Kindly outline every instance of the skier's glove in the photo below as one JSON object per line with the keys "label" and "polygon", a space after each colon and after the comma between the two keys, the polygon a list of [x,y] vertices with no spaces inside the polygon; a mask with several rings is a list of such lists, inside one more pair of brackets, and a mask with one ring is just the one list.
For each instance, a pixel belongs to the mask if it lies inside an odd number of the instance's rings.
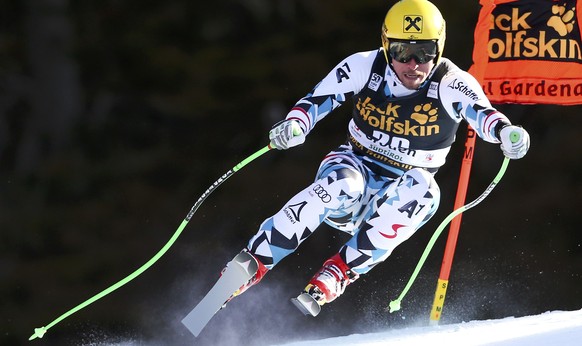
{"label": "skier's glove", "polygon": [[530,138],[528,132],[520,126],[510,125],[504,125],[499,132],[498,138],[501,142],[500,146],[505,156],[511,159],[519,159],[525,156],[529,149],[530,143]]}
{"label": "skier's glove", "polygon": [[269,133],[270,146],[279,150],[284,150],[301,144],[305,142],[305,135],[301,128],[299,124],[296,120],[284,120],[275,124]]}

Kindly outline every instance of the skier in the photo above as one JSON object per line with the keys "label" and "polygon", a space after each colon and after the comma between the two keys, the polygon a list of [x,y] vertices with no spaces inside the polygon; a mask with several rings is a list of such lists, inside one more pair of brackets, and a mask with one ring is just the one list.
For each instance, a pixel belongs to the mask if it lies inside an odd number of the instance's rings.
{"label": "skier", "polygon": [[353,100],[352,118],[349,123],[347,140],[324,158],[316,174],[315,181],[289,200],[280,211],[265,220],[243,251],[253,256],[259,268],[255,275],[229,298],[227,302],[257,283],[286,256],[292,253],[323,222],[353,236],[315,274],[303,291],[321,306],[334,300],[342,294],[347,286],[387,258],[397,246],[409,238],[433,216],[439,204],[440,190],[434,178],[435,173],[444,163],[461,120],[467,121],[481,139],[490,143],[499,143],[503,154],[511,159],[521,159],[529,149],[529,134],[521,127],[512,125],[506,116],[492,107],[476,79],[442,56],[445,43],[445,21],[436,6],[427,0],[400,0],[387,11],[381,30],[382,47],[378,49],[353,54],[342,61],[309,93],[295,104],[284,120],[274,125],[269,134],[272,147],[283,150],[302,144],[317,123],[349,99]]}

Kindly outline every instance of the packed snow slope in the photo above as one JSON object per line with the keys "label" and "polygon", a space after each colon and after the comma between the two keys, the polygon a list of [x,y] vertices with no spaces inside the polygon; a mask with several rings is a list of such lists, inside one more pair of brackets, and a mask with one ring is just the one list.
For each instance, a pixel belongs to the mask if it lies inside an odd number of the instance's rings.
{"label": "packed snow slope", "polygon": [[324,345],[343,346],[383,346],[390,345],[407,346],[430,345],[464,346],[483,345],[506,346],[567,346],[582,345],[582,310],[576,311],[562,311],[548,312],[540,315],[516,318],[512,317],[498,320],[474,321],[466,323],[446,325],[409,328],[369,334],[356,334],[343,337],[337,337],[319,340],[298,342],[283,345],[288,346],[320,346]]}

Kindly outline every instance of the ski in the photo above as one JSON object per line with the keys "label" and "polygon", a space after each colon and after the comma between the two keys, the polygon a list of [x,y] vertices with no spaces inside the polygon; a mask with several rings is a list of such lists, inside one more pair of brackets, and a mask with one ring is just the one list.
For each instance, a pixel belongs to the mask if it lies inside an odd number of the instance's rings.
{"label": "ski", "polygon": [[300,311],[306,315],[310,315],[314,317],[318,315],[321,310],[321,307],[313,297],[307,293],[304,292],[297,297],[290,300]]}
{"label": "ski", "polygon": [[182,321],[182,322],[196,338],[206,325],[232,294],[251,279],[258,269],[258,265],[253,256],[246,252],[241,252],[231,261],[227,265],[226,269],[212,288],[198,304]]}

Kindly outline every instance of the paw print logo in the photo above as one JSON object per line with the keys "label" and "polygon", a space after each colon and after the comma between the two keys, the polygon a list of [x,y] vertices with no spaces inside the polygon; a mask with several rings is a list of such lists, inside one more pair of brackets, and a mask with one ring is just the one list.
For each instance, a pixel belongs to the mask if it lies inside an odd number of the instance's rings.
{"label": "paw print logo", "polygon": [[416,105],[414,108],[414,112],[411,116],[412,119],[416,120],[419,124],[423,125],[429,122],[435,122],[437,119],[438,108],[432,108],[432,103],[427,103],[422,105]]}
{"label": "paw print logo", "polygon": [[573,30],[575,22],[575,8],[569,9],[567,10],[565,5],[562,6],[558,5],[552,5],[552,11],[553,15],[549,19],[547,23],[548,26],[553,28],[561,36],[565,36]]}

